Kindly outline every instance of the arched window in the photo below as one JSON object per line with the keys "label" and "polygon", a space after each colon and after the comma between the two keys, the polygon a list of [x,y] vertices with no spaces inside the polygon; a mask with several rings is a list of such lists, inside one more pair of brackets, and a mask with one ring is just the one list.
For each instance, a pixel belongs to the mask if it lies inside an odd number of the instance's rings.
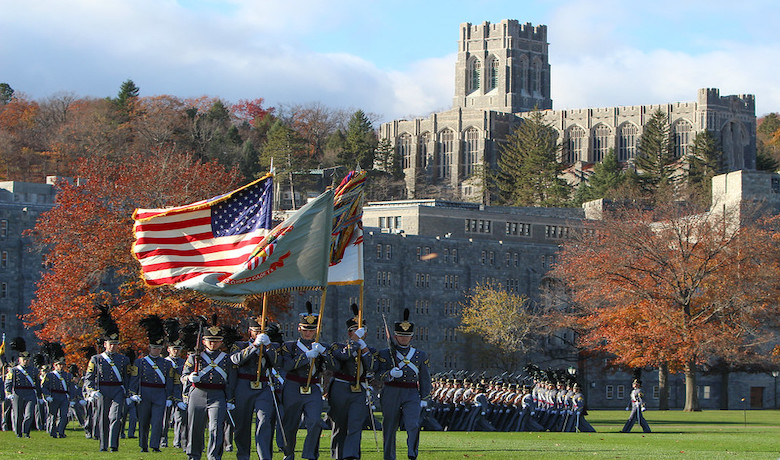
{"label": "arched window", "polygon": [[689,152],[690,140],[691,142],[692,125],[687,121],[681,120],[676,122],[673,129],[674,133],[674,153],[676,158],[684,158]]}
{"label": "arched window", "polygon": [[528,62],[526,57],[522,56],[517,64],[515,75],[518,80],[517,85],[518,92],[529,92],[528,83]]}
{"label": "arched window", "polygon": [[490,91],[498,87],[499,69],[499,61],[495,56],[491,56],[488,61],[487,66],[487,73],[488,71],[487,80],[487,91]]}
{"label": "arched window", "polygon": [[624,162],[636,157],[636,146],[638,130],[637,126],[631,123],[626,123],[620,127],[618,142],[618,161]]}
{"label": "arched window", "polygon": [[612,134],[611,130],[607,125],[599,124],[593,129],[592,140],[592,151],[593,155],[592,162],[602,162],[607,153],[609,146],[609,140]]}
{"label": "arched window", "polygon": [[467,92],[470,93],[479,89],[480,88],[481,68],[481,62],[476,58],[474,57],[469,60],[467,68]]}
{"label": "arched window", "polygon": [[533,63],[529,69],[529,91],[536,93],[541,93],[541,63],[538,59],[534,59]]}
{"label": "arched window", "polygon": [[439,135],[439,143],[436,162],[437,172],[437,178],[442,179],[450,179],[450,171],[453,151],[454,139],[454,132],[448,129],[442,131]]}
{"label": "arched window", "polygon": [[578,126],[572,126],[567,130],[565,134],[563,154],[563,163],[567,164],[571,164],[582,159],[583,159],[583,144],[585,136],[585,131]]}
{"label": "arched window", "polygon": [[431,138],[431,133],[425,132],[419,136],[418,145],[418,167],[422,168],[426,168],[428,165],[428,146],[430,142]]}
{"label": "arched window", "polygon": [[476,166],[479,162],[478,149],[478,143],[479,133],[477,129],[473,128],[469,128],[465,133],[464,138],[464,145],[462,171],[463,177],[469,177],[475,172]]}
{"label": "arched window", "polygon": [[402,168],[407,169],[412,166],[412,137],[407,132],[398,137],[397,146],[397,154],[401,160]]}

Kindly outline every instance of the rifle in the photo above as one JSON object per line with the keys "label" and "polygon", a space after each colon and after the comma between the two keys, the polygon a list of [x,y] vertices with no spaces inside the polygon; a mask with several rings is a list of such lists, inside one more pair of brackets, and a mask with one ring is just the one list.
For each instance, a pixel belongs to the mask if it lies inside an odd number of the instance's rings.
{"label": "rifle", "polygon": [[[256,375],[256,380],[250,383],[250,387],[253,389],[258,389],[262,388],[261,378],[262,372],[262,363],[264,352],[264,346],[262,346],[258,353],[258,363]],[[264,333],[265,329],[265,324],[267,309],[268,300],[267,293],[263,293],[262,309],[260,326],[261,328],[261,333]]]}
{"label": "rifle", "polygon": [[371,388],[370,386],[366,388],[366,403],[368,407],[370,420],[374,436],[376,450],[378,454],[379,452],[377,433],[376,424],[374,418],[374,414],[373,410],[374,406],[373,401],[373,397],[371,392]]}
{"label": "rifle", "polygon": [[[202,342],[202,335],[203,323],[199,321],[197,340],[194,352],[193,361],[194,361],[193,366],[193,373],[199,374],[200,370],[200,357]],[[194,389],[195,384],[191,382],[191,385]]]}
{"label": "rifle", "polygon": [[385,330],[386,340],[390,355],[393,363],[393,367],[397,367],[396,356],[396,349],[391,337],[388,325],[386,320],[386,316],[383,314],[382,316]]}

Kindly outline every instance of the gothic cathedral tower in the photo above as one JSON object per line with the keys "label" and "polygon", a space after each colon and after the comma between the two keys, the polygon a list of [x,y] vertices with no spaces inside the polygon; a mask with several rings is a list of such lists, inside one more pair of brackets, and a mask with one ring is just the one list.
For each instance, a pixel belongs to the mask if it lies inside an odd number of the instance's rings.
{"label": "gothic cathedral tower", "polygon": [[516,20],[503,20],[494,25],[487,21],[480,24],[462,23],[460,27],[453,108],[486,109],[509,113],[527,112],[535,109],[552,109],[550,94],[550,67],[548,59],[547,26],[543,25],[533,26],[529,23],[522,25]]}

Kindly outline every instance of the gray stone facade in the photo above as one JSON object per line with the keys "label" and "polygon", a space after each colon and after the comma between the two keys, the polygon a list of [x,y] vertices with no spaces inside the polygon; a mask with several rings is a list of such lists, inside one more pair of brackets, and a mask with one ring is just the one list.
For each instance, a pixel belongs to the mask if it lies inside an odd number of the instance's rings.
{"label": "gray stone facade", "polygon": [[455,75],[455,95],[452,109],[422,118],[393,120],[380,126],[379,137],[390,141],[405,176],[408,198],[425,196],[429,186],[439,186],[447,197],[469,202],[490,203],[484,190],[483,171],[496,168],[501,146],[509,135],[535,107],[544,111],[545,121],[555,127],[561,146],[560,161],[572,167],[571,181],[577,182],[588,176],[576,173],[601,160],[612,147],[621,162],[631,162],[637,155],[637,144],[646,123],[658,109],[666,115],[675,137],[675,154],[681,157],[688,153],[696,133],[708,130],[720,141],[724,151],[728,171],[756,169],[756,134],[755,97],[749,94],[721,96],[718,89],[700,89],[695,101],[621,107],[551,110],[547,33],[546,26],[521,25],[515,20],[504,20],[497,24],[485,22],[479,25],[461,24]]}
{"label": "gray stone facade", "polygon": [[33,228],[40,214],[50,209],[54,204],[54,187],[50,184],[15,182],[0,182],[0,332],[6,333],[8,342],[16,336],[24,336],[32,348],[36,342],[33,332],[25,327],[20,316],[29,312],[29,306],[35,294],[35,284],[40,278],[42,267],[42,258],[39,252],[33,250],[31,237],[24,235],[25,230]]}

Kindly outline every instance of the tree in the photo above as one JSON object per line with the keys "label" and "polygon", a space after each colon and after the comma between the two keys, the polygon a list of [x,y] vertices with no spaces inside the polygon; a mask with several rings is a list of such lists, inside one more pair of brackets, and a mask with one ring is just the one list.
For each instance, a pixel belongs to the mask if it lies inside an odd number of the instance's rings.
{"label": "tree", "polygon": [[540,330],[544,329],[546,317],[532,307],[527,298],[505,290],[503,285],[486,284],[477,284],[475,288],[466,294],[466,298],[461,315],[461,330],[482,340],[488,347],[487,352],[491,362],[502,370],[513,371],[519,368],[525,363],[526,355],[534,349]]}
{"label": "tree", "polygon": [[244,307],[229,308],[218,306],[191,293],[165,287],[156,289],[145,286],[139,275],[140,266],[131,254],[133,218],[132,213],[136,207],[150,208],[185,204],[220,194],[237,187],[237,171],[227,171],[217,163],[201,163],[184,154],[160,151],[152,153],[145,161],[130,160],[107,162],[96,157],[79,160],[78,171],[79,183],[58,182],[57,206],[42,214],[32,233],[45,254],[47,269],[38,283],[36,295],[24,320],[29,327],[40,327],[37,333],[41,339],[63,341],[67,352],[75,358],[80,347],[96,343],[99,336],[92,319],[96,305],[111,305],[124,337],[137,346],[143,343],[142,333],[136,322],[145,315],[155,313],[165,317],[187,318],[195,314],[218,312],[225,323],[234,322],[248,313]]}
{"label": "tree", "polygon": [[692,194],[697,195],[703,198],[705,203],[709,206],[712,177],[725,172],[725,167],[723,153],[716,138],[707,129],[695,135],[691,148],[691,152],[685,160],[688,164],[687,179],[687,185]]}
{"label": "tree", "polygon": [[9,103],[12,99],[14,95],[14,91],[11,86],[7,83],[0,83],[0,106]]}
{"label": "tree", "polygon": [[346,131],[344,135],[345,140],[343,148],[338,157],[339,164],[349,169],[353,169],[358,165],[363,169],[368,170],[373,168],[374,156],[375,151],[378,141],[371,122],[362,110],[358,110],[353,114],[348,123]]}
{"label": "tree", "polygon": [[140,90],[130,78],[122,83],[116,97],[114,101],[120,109],[125,111],[129,109],[128,105],[139,97]]}
{"label": "tree", "polygon": [[660,189],[670,187],[673,182],[673,174],[676,169],[674,165],[675,161],[673,154],[674,150],[674,143],[666,114],[659,109],[652,116],[646,125],[638,143],[638,154],[635,163],[637,169],[639,182],[642,188],[647,194],[652,195]]}
{"label": "tree", "polygon": [[780,216],[775,216],[758,224],[740,227],[731,220],[732,212],[693,214],[690,209],[675,203],[667,203],[652,209],[635,205],[617,208],[602,221],[596,223],[577,240],[566,242],[552,274],[566,284],[571,297],[567,324],[577,327],[582,345],[594,350],[613,354],[615,363],[631,367],[658,366],[668,365],[671,372],[684,372],[686,385],[685,411],[698,410],[696,372],[699,366],[717,356],[737,363],[761,349],[765,356],[776,339],[780,309],[777,303],[780,253]]}
{"label": "tree", "polygon": [[562,206],[569,200],[570,186],[560,176],[564,166],[556,160],[560,148],[555,130],[543,120],[544,114],[537,110],[524,120],[508,138],[506,143],[500,147],[501,154],[498,159],[498,170],[494,176],[497,198],[500,203],[513,206]]}
{"label": "tree", "polygon": [[626,178],[614,152],[611,147],[601,163],[594,164],[594,172],[588,179],[587,183],[580,186],[576,193],[574,202],[580,204],[587,201],[610,197],[611,193],[620,188]]}

